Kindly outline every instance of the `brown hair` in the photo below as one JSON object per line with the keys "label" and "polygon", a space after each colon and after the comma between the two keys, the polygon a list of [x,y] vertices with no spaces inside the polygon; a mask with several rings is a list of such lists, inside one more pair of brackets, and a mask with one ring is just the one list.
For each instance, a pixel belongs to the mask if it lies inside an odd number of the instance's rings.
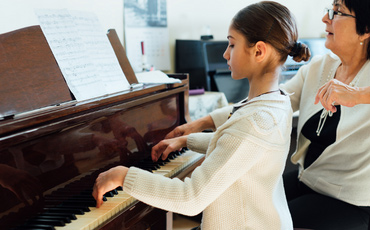
{"label": "brown hair", "polygon": [[286,61],[288,55],[291,55],[295,61],[307,61],[311,55],[309,49],[305,44],[297,43],[298,33],[294,17],[286,7],[276,2],[270,1],[264,1],[247,6],[239,11],[234,17],[232,21],[232,27],[243,34],[246,38],[250,46],[254,46],[259,40],[270,44],[277,50],[280,55],[280,62],[283,63]]}

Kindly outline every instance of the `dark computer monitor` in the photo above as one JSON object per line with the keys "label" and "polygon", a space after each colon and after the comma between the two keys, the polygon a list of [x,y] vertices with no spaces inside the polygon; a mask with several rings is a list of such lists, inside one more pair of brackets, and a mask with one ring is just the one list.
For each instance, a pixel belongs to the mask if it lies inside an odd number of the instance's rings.
{"label": "dark computer monitor", "polygon": [[175,69],[176,73],[189,73],[189,81],[190,89],[198,89],[203,88],[207,90],[206,86],[207,82],[206,79],[204,62],[202,41],[198,40],[176,40],[175,53]]}

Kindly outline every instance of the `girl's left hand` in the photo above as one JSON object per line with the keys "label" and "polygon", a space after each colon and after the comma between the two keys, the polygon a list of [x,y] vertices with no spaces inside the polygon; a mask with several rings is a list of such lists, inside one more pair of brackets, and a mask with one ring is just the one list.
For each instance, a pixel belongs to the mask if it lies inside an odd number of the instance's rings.
{"label": "girl's left hand", "polygon": [[182,147],[186,147],[187,145],[187,135],[183,136],[182,136],[169,139],[165,139],[161,141],[152,148],[151,155],[153,161],[156,162],[161,157],[162,161],[166,159],[170,153],[181,149]]}
{"label": "girl's left hand", "polygon": [[96,207],[99,208],[103,203],[103,196],[105,193],[117,188],[117,187],[122,186],[128,170],[128,168],[123,166],[118,166],[113,168],[112,168],[100,174],[99,175],[96,180],[95,183],[92,194],[96,201]]}

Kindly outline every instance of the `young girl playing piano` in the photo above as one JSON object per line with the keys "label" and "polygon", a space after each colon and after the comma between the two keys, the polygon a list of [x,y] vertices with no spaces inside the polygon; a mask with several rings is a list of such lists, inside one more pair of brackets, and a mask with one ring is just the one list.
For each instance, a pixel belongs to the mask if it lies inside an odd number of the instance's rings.
{"label": "young girl playing piano", "polygon": [[[96,181],[93,192],[98,207],[103,203],[102,195],[120,185],[130,195],[143,202],[155,207],[186,215],[195,215],[203,211],[201,230],[230,229],[293,229],[291,219],[283,189],[282,176],[290,144],[292,113],[289,96],[278,87],[280,71],[289,54],[296,60],[307,60],[311,54],[306,46],[297,42],[298,36],[295,21],[287,8],[276,2],[266,1],[250,5],[238,12],[231,22],[227,36],[229,43],[224,55],[230,69],[232,78],[236,80],[245,78],[249,80],[250,88],[248,98],[234,105],[232,110],[228,107],[220,109],[203,118],[178,127],[152,148],[152,160],[166,159],[170,152],[187,146],[191,150],[206,154],[204,162],[194,170],[191,177],[184,180],[172,179],[155,174],[133,167],[128,168],[119,166],[100,174]],[[214,129],[213,133],[198,132],[210,127]]]}

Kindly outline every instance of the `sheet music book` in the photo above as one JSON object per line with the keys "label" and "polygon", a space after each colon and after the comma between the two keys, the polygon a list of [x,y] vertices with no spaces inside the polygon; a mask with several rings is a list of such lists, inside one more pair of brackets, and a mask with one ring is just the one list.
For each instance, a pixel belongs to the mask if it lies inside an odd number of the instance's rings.
{"label": "sheet music book", "polygon": [[40,9],[35,11],[40,23],[40,25],[64,77],[71,91],[74,95],[77,101],[85,100],[129,89],[130,85],[127,80],[119,64],[112,47],[97,18],[94,14],[85,12],[69,11],[65,9],[60,10]]}
{"label": "sheet music book", "polygon": [[146,72],[136,73],[136,76],[139,83],[146,84],[168,84],[181,83],[181,80],[169,77],[164,73],[162,71],[156,70],[157,71],[152,71]]}

